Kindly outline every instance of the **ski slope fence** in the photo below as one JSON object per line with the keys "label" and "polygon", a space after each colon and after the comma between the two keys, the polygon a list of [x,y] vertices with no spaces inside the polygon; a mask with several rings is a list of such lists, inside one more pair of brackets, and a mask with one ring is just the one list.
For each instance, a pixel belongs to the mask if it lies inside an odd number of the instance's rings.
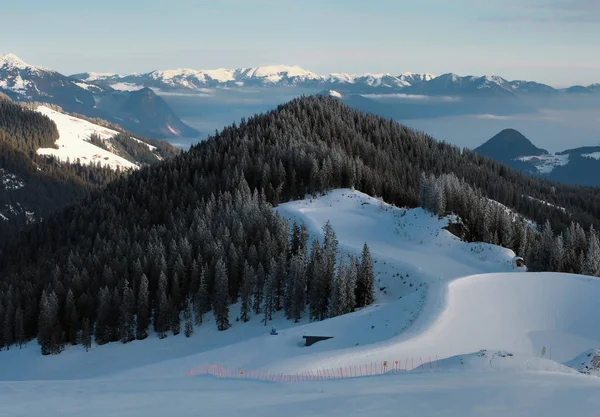
{"label": "ski slope fence", "polygon": [[325,369],[292,374],[275,373],[262,370],[247,370],[239,368],[228,368],[217,365],[211,365],[189,370],[185,376],[208,375],[221,378],[249,379],[283,383],[311,381],[317,381],[341,379],[379,375],[393,373],[418,372],[428,372],[440,370],[438,358],[434,358],[428,357],[424,358],[399,360],[378,362],[367,364]]}

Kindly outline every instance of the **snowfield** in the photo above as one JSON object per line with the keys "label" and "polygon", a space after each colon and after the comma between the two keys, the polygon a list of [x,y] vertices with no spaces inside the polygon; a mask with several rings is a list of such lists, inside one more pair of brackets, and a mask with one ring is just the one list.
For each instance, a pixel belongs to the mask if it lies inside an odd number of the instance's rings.
{"label": "snowfield", "polygon": [[97,164],[99,161],[102,166],[106,166],[115,169],[138,169],[137,165],[111,152],[94,145],[88,141],[92,134],[98,135],[102,140],[106,141],[117,134],[118,132],[69,115],[64,114],[44,106],[39,106],[36,110],[48,117],[55,122],[59,132],[59,138],[55,143],[58,149],[52,148],[41,148],[36,151],[41,155],[52,155],[63,161],[69,159],[72,164],[79,159],[81,163],[86,165],[90,163]]}
{"label": "snowfield", "polygon": [[[275,210],[286,218],[307,224],[311,236],[322,238],[321,227],[330,220],[344,253],[359,254],[366,241],[373,255],[376,278],[376,303],[353,313],[320,322],[291,323],[279,312],[267,327],[254,315],[248,323],[235,322],[240,306],[231,306],[232,329],[218,333],[212,316],[187,340],[182,334],[161,340],[154,336],[124,345],[117,343],[93,347],[87,354],[82,347],[71,347],[56,357],[42,357],[36,343],[0,353],[0,401],[0,416],[104,416],[108,415],[131,416],[307,416],[536,416],[561,417],[577,410],[577,416],[597,416],[600,405],[600,378],[579,371],[592,363],[594,349],[600,346],[600,279],[568,274],[514,272],[511,264],[514,252],[494,245],[462,242],[443,228],[454,218],[439,219],[420,209],[399,209],[357,191],[341,188],[318,198],[280,204]],[[398,360],[397,373],[337,380],[276,383],[250,379],[226,379],[207,375],[185,376],[191,370],[215,364],[247,374],[255,371],[292,376],[318,374],[321,369],[357,368],[363,365]],[[333,336],[309,347],[304,346],[303,335]],[[273,326],[279,335],[268,334]]]}

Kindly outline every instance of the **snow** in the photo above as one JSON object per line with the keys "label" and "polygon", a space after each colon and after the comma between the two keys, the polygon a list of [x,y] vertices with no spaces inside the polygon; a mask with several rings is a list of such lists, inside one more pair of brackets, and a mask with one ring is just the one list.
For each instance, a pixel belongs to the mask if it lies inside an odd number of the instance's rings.
{"label": "snow", "polygon": [[7,66],[19,69],[26,69],[30,66],[15,55],[8,53],[10,54],[6,54],[0,55],[0,68],[6,66]]}
{"label": "snow", "polygon": [[114,83],[110,84],[110,87],[118,91],[135,91],[143,89],[144,87],[145,86],[131,83],[120,82],[118,83]]}
{"label": "snow", "polygon": [[598,160],[600,160],[600,152],[592,152],[594,153],[582,154],[583,158],[584,157],[592,158]]}
{"label": "snow", "polygon": [[526,197],[530,199],[538,202],[541,204],[555,208],[565,213],[567,213],[566,209],[563,207],[558,206],[550,203],[546,201],[529,196]]}
{"label": "snow", "polygon": [[580,372],[600,377],[600,348],[594,348],[586,351],[576,357],[572,360],[566,363],[569,366],[580,371]]}
{"label": "snow", "polygon": [[95,87],[95,86],[89,84],[84,82],[74,82],[75,85],[79,86],[79,87],[89,91]]}
{"label": "snow", "polygon": [[2,184],[5,190],[17,190],[24,187],[25,183],[16,175],[6,171],[2,168],[0,168],[0,184]]}
{"label": "snow", "polygon": [[98,72],[88,72],[86,77],[84,81],[90,82],[92,81],[103,80],[107,78],[113,77],[117,77],[119,75],[115,73],[106,72],[102,73]]}
{"label": "snow", "polygon": [[149,150],[153,151],[157,149],[156,146],[151,145],[147,143],[133,137],[130,137],[130,139],[134,140],[136,142],[146,145],[149,149]]}
{"label": "snow", "polygon": [[[321,228],[329,220],[345,253],[359,254],[365,241],[371,246],[377,282],[376,303],[354,313],[319,322],[292,324],[279,311],[266,328],[256,316],[247,323],[235,322],[240,305],[231,306],[232,329],[218,333],[212,316],[188,339],[181,335],[159,340],[156,336],[127,344],[114,343],[92,348],[87,354],[82,347],[70,347],[59,356],[43,357],[34,341],[21,350],[13,348],[0,354],[0,415],[21,416],[57,414],[62,416],[87,415],[204,416],[296,416],[313,415],[342,416],[429,416],[434,415],[489,416],[524,415],[564,416],[576,408],[578,417],[598,415],[600,379],[581,374],[568,364],[600,345],[599,299],[600,279],[567,274],[514,272],[511,265],[514,252],[494,245],[462,242],[443,228],[454,218],[438,218],[420,209],[401,209],[356,191],[341,188],[317,198],[285,203],[274,209],[284,217],[306,223],[312,237],[322,237]],[[406,371],[370,377],[296,383],[282,383],[201,376],[185,377],[191,369],[218,364],[232,370],[259,371],[292,375],[332,368],[355,369],[360,365],[398,360]],[[302,335],[328,335],[334,337],[305,348]],[[278,336],[269,335],[270,327],[276,327]]]}
{"label": "snow", "polygon": [[515,159],[522,161],[527,162],[534,164],[539,173],[544,174],[549,174],[555,167],[567,165],[569,162],[569,155],[567,154],[562,155],[554,154],[544,154],[546,155],[532,156],[523,156]]}
{"label": "snow", "polygon": [[270,81],[277,82],[285,75],[288,77],[300,77],[308,79],[318,79],[321,77],[316,74],[296,66],[274,65],[270,65],[268,66],[263,66],[243,70],[246,77],[255,78],[264,78]]}
{"label": "snow", "polygon": [[59,132],[59,139],[55,142],[58,149],[50,148],[39,148],[36,153],[43,155],[53,155],[63,161],[69,160],[74,163],[78,158],[82,164],[101,162],[101,166],[105,166],[115,169],[119,168],[124,169],[132,168],[137,169],[136,165],[121,157],[111,152],[96,146],[89,142],[90,134],[97,134],[102,140],[106,141],[118,133],[117,131],[93,124],[93,123],[64,114],[44,106],[39,106],[36,110],[48,117],[55,122]]}

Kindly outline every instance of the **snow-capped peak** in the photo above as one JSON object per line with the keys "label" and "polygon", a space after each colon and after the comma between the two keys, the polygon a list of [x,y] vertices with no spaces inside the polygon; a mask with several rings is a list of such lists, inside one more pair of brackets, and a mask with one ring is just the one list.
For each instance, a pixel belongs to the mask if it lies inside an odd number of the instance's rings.
{"label": "snow-capped peak", "polygon": [[401,74],[400,74],[399,78],[401,79],[410,80],[429,81],[437,77],[433,74],[429,73],[421,73],[405,72]]}
{"label": "snow-capped peak", "polygon": [[89,72],[85,74],[88,75],[84,81],[90,81],[103,80],[107,78],[120,76],[116,73],[109,73],[93,72]]}
{"label": "snow-capped peak", "polygon": [[8,54],[4,54],[0,55],[0,67],[6,67],[4,66],[14,67],[20,69],[25,69],[31,66],[26,63],[15,55],[15,54],[10,53]]}

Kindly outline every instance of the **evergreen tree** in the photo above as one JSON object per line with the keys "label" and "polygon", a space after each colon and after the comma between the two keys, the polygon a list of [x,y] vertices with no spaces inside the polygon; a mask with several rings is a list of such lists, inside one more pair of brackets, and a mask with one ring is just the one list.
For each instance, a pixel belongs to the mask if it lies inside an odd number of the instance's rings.
{"label": "evergreen tree", "polygon": [[58,326],[58,300],[54,291],[47,292],[43,291],[40,304],[38,327],[39,328],[38,339],[41,349],[43,355],[54,354],[60,353],[62,348]]}
{"label": "evergreen tree", "polygon": [[110,341],[110,307],[111,299],[108,288],[105,287],[100,289],[98,297],[98,312],[95,329],[95,340],[97,345],[102,345]]}
{"label": "evergreen tree", "polygon": [[374,300],[374,292],[375,278],[372,259],[368,245],[365,243],[363,247],[361,262],[360,266],[358,270],[357,279],[356,302],[358,307],[363,307],[372,304]]}
{"label": "evergreen tree", "polygon": [[251,306],[252,302],[251,297],[252,291],[254,287],[254,282],[255,278],[253,269],[247,261],[245,261],[244,266],[243,274],[243,278],[241,294],[240,319],[244,322],[248,322],[250,319]]}
{"label": "evergreen tree", "polygon": [[136,329],[135,317],[136,307],[134,292],[130,287],[129,282],[125,280],[122,290],[122,299],[120,311],[120,318],[119,322],[120,330],[120,341],[123,343],[127,343],[135,339]]}
{"label": "evergreen tree", "polygon": [[24,327],[24,316],[22,308],[18,306],[15,313],[15,320],[14,327],[15,341],[19,346],[20,350],[25,343],[26,343]]}
{"label": "evergreen tree", "polygon": [[589,234],[589,245],[585,259],[582,271],[584,275],[597,276],[600,274],[600,246],[597,234],[592,227]]}
{"label": "evergreen tree", "polygon": [[259,263],[255,276],[254,288],[253,305],[254,313],[257,315],[261,313],[262,309],[262,305],[264,301],[264,289],[266,281],[266,275],[262,263]]}
{"label": "evergreen tree", "polygon": [[157,301],[154,313],[154,329],[160,339],[167,337],[167,333],[169,329],[171,314],[171,309],[167,294],[167,278],[164,272],[160,271],[157,294]]}
{"label": "evergreen tree", "polygon": [[79,321],[77,314],[77,310],[75,304],[73,292],[69,289],[66,297],[64,314],[63,317],[63,323],[69,324],[64,327],[67,329],[67,342],[73,345],[77,345],[77,335],[78,331]]}
{"label": "evergreen tree", "polygon": [[216,263],[214,272],[215,280],[215,294],[213,302],[213,309],[218,330],[222,331],[226,330],[230,327],[229,318],[229,305],[228,282],[227,268],[222,258],[219,258]]}
{"label": "evergreen tree", "polygon": [[356,292],[359,266],[358,262],[355,257],[351,257],[349,264],[346,270],[345,282],[346,286],[344,293],[344,302],[343,308],[344,314],[350,313],[354,311],[356,307]]}
{"label": "evergreen tree", "polygon": [[555,238],[555,242],[552,249],[551,268],[554,271],[558,272],[562,272],[564,263],[565,253],[564,242],[562,234],[560,234]]}
{"label": "evergreen tree", "polygon": [[189,300],[186,302],[186,306],[184,312],[185,329],[184,331],[185,337],[186,337],[190,338],[194,331],[194,329],[192,317],[192,302],[193,301]]}
{"label": "evergreen tree", "polygon": [[145,274],[142,274],[139,287],[137,304],[136,337],[137,340],[142,340],[148,337],[148,330],[150,323],[150,315],[149,284],[148,279]]}
{"label": "evergreen tree", "polygon": [[200,274],[198,291],[194,299],[195,321],[196,325],[200,325],[203,321],[203,315],[209,311],[210,311],[210,302],[209,295],[207,287],[206,278],[206,274],[207,266],[205,265]]}
{"label": "evergreen tree", "polygon": [[288,318],[293,320],[297,323],[301,318],[306,306],[306,258],[302,251],[298,253],[291,258],[289,276],[289,305]]}
{"label": "evergreen tree", "polygon": [[85,348],[87,353],[91,347],[91,332],[92,334],[90,327],[89,320],[86,316],[83,320],[82,327],[80,333],[80,342]]}

